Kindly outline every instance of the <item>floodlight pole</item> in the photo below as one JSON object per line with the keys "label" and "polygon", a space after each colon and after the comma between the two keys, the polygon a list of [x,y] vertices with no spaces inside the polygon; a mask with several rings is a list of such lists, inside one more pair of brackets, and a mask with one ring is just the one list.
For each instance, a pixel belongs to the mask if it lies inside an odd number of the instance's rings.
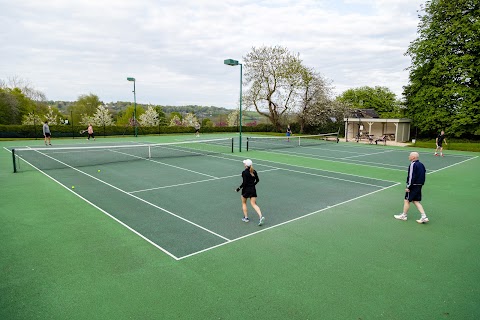
{"label": "floodlight pole", "polygon": [[225,61],[224,59],[224,64],[232,66],[240,65],[240,89],[239,110],[239,152],[241,152],[242,144],[242,87],[243,67],[241,63],[240,63],[236,60],[230,59],[226,59]]}
{"label": "floodlight pole", "polygon": [[129,81],[133,81],[134,89],[133,91],[134,95],[134,124],[135,130],[134,128],[135,136],[136,138],[137,136],[137,129],[136,112],[136,97],[135,82],[135,78],[131,77],[128,77],[127,80]]}

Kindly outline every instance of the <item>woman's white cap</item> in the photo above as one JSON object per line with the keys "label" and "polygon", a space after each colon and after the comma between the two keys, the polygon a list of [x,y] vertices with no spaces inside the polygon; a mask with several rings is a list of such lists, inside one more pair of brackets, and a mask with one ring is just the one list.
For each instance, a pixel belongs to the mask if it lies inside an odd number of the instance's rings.
{"label": "woman's white cap", "polygon": [[243,161],[244,165],[248,167],[252,166],[253,162],[252,164],[252,160],[248,159],[244,160]]}

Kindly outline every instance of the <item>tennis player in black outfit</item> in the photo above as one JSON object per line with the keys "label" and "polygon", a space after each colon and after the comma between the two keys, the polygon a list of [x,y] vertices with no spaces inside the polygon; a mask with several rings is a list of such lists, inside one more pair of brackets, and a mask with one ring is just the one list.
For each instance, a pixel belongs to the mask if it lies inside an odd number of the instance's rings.
{"label": "tennis player in black outfit", "polygon": [[438,135],[436,139],[436,143],[435,156],[438,156],[438,151],[440,151],[440,154],[443,158],[443,143],[444,141],[447,146],[448,144],[446,140],[444,131],[442,130],[440,134]]}
{"label": "tennis player in black outfit", "polygon": [[242,207],[244,216],[241,220],[245,222],[249,222],[247,206],[247,199],[250,198],[251,205],[257,213],[259,217],[259,226],[263,225],[265,218],[263,217],[260,209],[256,202],[257,195],[255,186],[259,182],[259,178],[257,172],[253,168],[253,163],[249,158],[243,161],[245,169],[242,173],[242,177],[243,181],[241,185],[236,190],[238,193],[242,189],[241,201],[242,199]]}

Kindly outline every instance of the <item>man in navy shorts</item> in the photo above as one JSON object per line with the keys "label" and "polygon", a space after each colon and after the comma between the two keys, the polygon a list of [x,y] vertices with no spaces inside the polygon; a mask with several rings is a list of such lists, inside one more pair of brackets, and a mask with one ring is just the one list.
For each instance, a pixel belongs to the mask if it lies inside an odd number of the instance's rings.
{"label": "man in navy shorts", "polygon": [[410,202],[413,202],[421,214],[421,218],[415,221],[421,224],[429,222],[429,220],[426,215],[423,207],[420,202],[422,198],[422,188],[425,182],[426,172],[425,166],[419,161],[419,154],[416,152],[411,152],[409,156],[409,160],[411,161],[410,165],[408,169],[407,181],[405,197],[404,202],[403,212],[398,215],[394,215],[395,219],[406,221],[407,219],[407,214],[410,207]]}

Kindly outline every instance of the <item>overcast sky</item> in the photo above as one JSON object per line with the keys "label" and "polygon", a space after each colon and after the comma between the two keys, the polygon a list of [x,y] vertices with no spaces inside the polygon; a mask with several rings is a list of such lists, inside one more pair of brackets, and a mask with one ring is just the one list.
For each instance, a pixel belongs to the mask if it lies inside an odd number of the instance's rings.
{"label": "overcast sky", "polygon": [[223,60],[229,58],[241,61],[253,47],[282,45],[300,56],[306,66],[312,67],[332,82],[336,95],[348,89],[363,86],[386,86],[401,98],[402,86],[407,85],[410,59],[404,55],[410,42],[417,37],[418,13],[422,0],[207,0],[41,0],[0,0],[1,41],[0,60],[0,81],[15,77],[27,80],[37,89],[46,94],[48,99],[74,101],[82,94],[96,93],[103,102],[133,101],[133,85],[125,78],[136,77],[137,102],[165,105],[185,105],[190,104],[233,108],[238,105],[240,68],[223,65]]}

